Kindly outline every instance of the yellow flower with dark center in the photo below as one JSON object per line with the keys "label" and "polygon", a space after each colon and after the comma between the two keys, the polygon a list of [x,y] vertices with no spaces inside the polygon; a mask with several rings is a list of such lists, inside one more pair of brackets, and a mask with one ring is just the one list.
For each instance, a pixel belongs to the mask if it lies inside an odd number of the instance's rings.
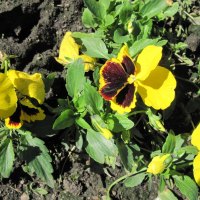
{"label": "yellow flower with dark center", "polygon": [[197,147],[197,148],[199,151],[199,152],[195,158],[194,157],[193,166],[193,172],[194,178],[197,184],[200,186],[200,123],[199,124],[193,132],[191,138],[191,142],[193,146]]}
{"label": "yellow flower with dark center", "polygon": [[89,56],[82,54],[80,56],[79,51],[79,45],[77,44],[72,36],[72,33],[67,31],[61,43],[59,51],[59,57],[55,58],[57,62],[58,62],[63,65],[65,65],[71,62],[70,60],[74,60],[80,58],[82,58],[85,64],[84,67],[86,72],[87,72],[94,69],[94,65],[95,59],[94,59]]}
{"label": "yellow flower with dark center", "polygon": [[164,154],[166,155],[159,156],[155,156],[149,164],[148,167],[147,172],[155,175],[162,173],[165,169],[167,167],[168,163],[166,163],[166,161],[169,157],[170,159],[170,154]]}
{"label": "yellow flower with dark center", "polygon": [[24,121],[30,122],[31,121],[40,120],[44,119],[45,116],[41,108],[34,106],[29,99],[30,98],[34,99],[40,104],[44,103],[45,94],[44,83],[43,83],[41,74],[37,73],[30,75],[24,72],[13,70],[9,70],[6,74],[0,73],[0,93],[3,95],[0,95],[0,118],[5,119],[5,123],[8,128],[20,128]]}
{"label": "yellow flower with dark center", "polygon": [[136,93],[138,92],[147,106],[151,106],[155,109],[164,109],[170,106],[175,97],[175,93],[176,81],[172,73],[167,69],[158,65],[159,62],[162,56],[162,48],[157,46],[148,46],[140,53],[135,62],[132,59],[129,54],[127,46],[123,46],[118,54],[117,58],[113,58],[107,61],[102,67],[100,71],[100,87],[99,91],[103,98],[111,102],[111,108],[119,113],[130,112],[133,107],[134,109],[136,102]]}

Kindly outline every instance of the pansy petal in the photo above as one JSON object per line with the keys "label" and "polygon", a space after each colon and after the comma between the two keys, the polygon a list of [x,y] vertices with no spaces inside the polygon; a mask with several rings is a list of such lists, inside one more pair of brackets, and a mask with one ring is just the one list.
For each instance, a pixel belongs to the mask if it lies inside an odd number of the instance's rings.
{"label": "pansy petal", "polygon": [[12,115],[15,111],[17,107],[17,98],[15,90],[12,83],[8,77],[7,76],[7,75],[0,73],[0,118],[6,118]]}
{"label": "pansy petal", "polygon": [[122,82],[120,83],[125,83],[127,79],[127,75],[123,68],[121,64],[118,60],[113,58],[114,59],[109,60],[101,67],[100,74],[100,88],[104,86],[107,83],[117,83]]}
{"label": "pansy petal", "polygon": [[200,152],[200,122],[193,132],[191,137],[191,141],[192,145],[197,147]]}
{"label": "pansy petal", "polygon": [[106,100],[111,100],[119,91],[124,85],[124,83],[123,82],[119,82],[115,83],[115,82],[113,83],[108,83],[100,89],[100,93],[102,97]]}
{"label": "pansy petal", "polygon": [[7,128],[12,129],[17,129],[22,128],[20,127],[24,124],[23,123],[21,119],[21,109],[19,105],[20,104],[18,104],[17,108],[13,115],[5,119],[5,124]]}
{"label": "pansy petal", "polygon": [[89,56],[85,55],[79,55],[81,56],[77,56],[83,59],[84,63],[84,70],[87,72],[91,70],[94,70],[94,67],[95,59]]}
{"label": "pansy petal", "polygon": [[127,78],[127,75],[123,68],[117,59],[112,59],[108,61],[102,66],[102,67],[100,71],[100,88],[99,90],[101,94],[106,100],[110,100],[111,99],[117,94],[118,90],[122,88],[126,82]]}
{"label": "pansy petal", "polygon": [[160,109],[165,109],[170,106],[171,102],[174,100],[175,96],[175,92],[174,90],[176,86],[176,81],[172,73],[167,69],[163,67],[158,67],[151,72],[148,78],[144,81],[137,82],[138,86],[138,92],[142,98],[145,104],[150,107],[150,106],[157,110]]}
{"label": "pansy petal", "polygon": [[135,70],[135,67],[133,62],[129,54],[127,45],[124,45],[120,50],[119,55],[118,53],[117,59],[119,60],[123,67],[127,74],[128,73],[129,75],[134,74]]}
{"label": "pansy petal", "polygon": [[194,178],[197,184],[200,186],[200,151],[194,159],[193,164],[193,172]]}
{"label": "pansy petal", "polygon": [[59,56],[60,57],[56,58],[57,62],[58,62],[63,65],[68,63],[67,59],[65,58],[69,58],[73,59],[77,58],[77,57],[79,54],[79,48],[78,44],[77,44],[72,36],[72,33],[70,32],[66,32],[66,34],[64,36],[60,46],[59,52]]}
{"label": "pansy petal", "polygon": [[21,119],[28,122],[33,122],[37,120],[43,120],[45,119],[45,115],[43,110],[39,107],[34,106],[28,99],[23,99],[25,100],[20,101],[21,105],[22,115]]}
{"label": "pansy petal", "polygon": [[110,101],[111,103],[111,108],[121,114],[127,112],[127,113],[131,111],[131,109],[135,107],[136,99],[136,87],[135,89],[134,84],[127,84],[115,97],[114,99]]}
{"label": "pansy petal", "polygon": [[40,73],[36,73],[32,75],[30,75],[24,72],[13,70],[9,70],[7,73],[8,76],[12,83],[16,89],[18,91],[23,95],[28,96],[35,99],[41,104],[43,103],[45,96],[45,92],[44,85],[41,74]]}
{"label": "pansy petal", "polygon": [[146,47],[145,47],[139,55],[137,59],[136,66],[136,71],[137,75],[136,76],[138,80],[144,80],[148,77],[152,70],[154,70],[157,66],[162,56],[162,47],[160,47],[151,45]]}

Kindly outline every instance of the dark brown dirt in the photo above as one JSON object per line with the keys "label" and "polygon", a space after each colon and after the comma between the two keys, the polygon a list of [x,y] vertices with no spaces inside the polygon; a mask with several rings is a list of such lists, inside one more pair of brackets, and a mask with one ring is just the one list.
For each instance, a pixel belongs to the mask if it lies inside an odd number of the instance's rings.
{"label": "dark brown dirt", "polygon": [[[57,56],[59,44],[63,36],[66,31],[84,31],[81,21],[81,13],[83,5],[82,0],[18,0],[1,0],[0,5],[0,50],[8,54],[16,55],[18,57],[12,60],[12,68],[29,72],[39,71],[47,76],[50,72],[57,72],[58,76],[62,72],[63,68],[55,61],[54,57]],[[76,152],[69,155],[62,147],[53,143],[60,139],[58,135],[57,138],[49,138],[45,140],[48,147],[51,151],[54,162],[53,163],[55,171],[54,176],[56,180],[56,186],[54,190],[48,188],[37,180],[32,180],[29,176],[24,173],[20,167],[20,163],[17,163],[14,171],[9,179],[5,179],[0,182],[0,199],[7,200],[5,199],[15,200],[19,199],[23,200],[34,199],[54,199],[81,200],[86,199],[95,200],[102,199],[105,194],[105,187],[122,174],[121,168],[111,170],[115,176],[111,178],[105,175],[101,166],[90,161],[88,156]],[[138,199],[147,199],[150,194],[154,199],[155,195],[155,191],[148,191],[147,186],[138,187],[135,189],[127,189],[119,185],[114,188],[112,193],[113,199],[121,199],[125,200]],[[63,93],[60,88],[59,78],[54,86],[55,94],[61,97]],[[48,194],[43,196],[33,190],[38,187],[47,189]],[[56,150],[54,148],[58,146],[60,147]],[[33,185],[30,184],[34,181]]]}

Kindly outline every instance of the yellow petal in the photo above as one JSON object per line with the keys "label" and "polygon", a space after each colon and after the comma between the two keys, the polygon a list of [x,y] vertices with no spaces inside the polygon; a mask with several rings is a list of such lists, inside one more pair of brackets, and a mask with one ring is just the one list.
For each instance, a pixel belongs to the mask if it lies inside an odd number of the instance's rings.
{"label": "yellow petal", "polygon": [[9,129],[18,129],[22,127],[23,123],[24,122],[20,120],[20,122],[15,122],[11,121],[11,119],[10,118],[6,118],[5,121],[5,126]]}
{"label": "yellow petal", "polygon": [[95,59],[89,56],[85,55],[81,55],[77,57],[79,57],[82,58],[85,64],[84,65],[84,70],[87,72],[91,70],[94,70],[94,65]]}
{"label": "yellow petal", "polygon": [[7,76],[7,75],[1,73],[0,76],[0,118],[6,118],[12,115],[15,111],[17,107],[17,98],[15,90],[12,83],[8,77]]}
{"label": "yellow petal", "polygon": [[21,105],[22,112],[21,117],[22,120],[29,122],[33,122],[37,120],[43,120],[45,119],[45,115],[43,110],[39,107],[34,106],[28,99],[25,99],[20,101]]}
{"label": "yellow petal", "polygon": [[43,103],[45,96],[45,92],[44,85],[41,74],[37,73],[30,75],[24,72],[13,70],[9,70],[7,73],[8,76],[12,83],[16,89],[18,91],[23,95],[28,96],[32,98],[35,98],[40,104]]}
{"label": "yellow petal", "polygon": [[147,172],[150,173],[154,174],[155,175],[159,174],[163,172],[167,165],[166,161],[170,156],[170,154],[164,154],[166,155],[159,156],[155,156],[149,164],[148,167]]}
{"label": "yellow petal", "polygon": [[197,147],[200,152],[200,122],[193,132],[191,137],[191,141],[192,145]]}
{"label": "yellow petal", "polygon": [[162,56],[162,47],[155,46],[151,45],[144,48],[143,50],[139,55],[137,59],[136,66],[136,76],[138,80],[144,80],[149,76],[150,72],[156,68]]}
{"label": "yellow petal", "polygon": [[194,178],[197,184],[200,186],[200,151],[194,159],[193,164],[193,172]]}
{"label": "yellow petal", "polygon": [[70,32],[66,32],[65,36],[64,36],[60,46],[59,52],[59,56],[60,57],[56,58],[57,62],[58,62],[63,65],[68,63],[67,58],[66,60],[66,56],[68,58],[74,59],[78,57],[77,56],[79,55],[79,48],[78,44],[77,44],[72,36],[72,33]]}
{"label": "yellow petal", "polygon": [[145,104],[154,108],[155,109],[165,109],[170,106],[171,102],[173,101],[175,97],[175,93],[174,89],[176,88],[176,81],[172,73],[167,69],[163,67],[158,66],[155,70],[153,70],[145,81],[137,81],[138,87],[138,92],[142,98]]}
{"label": "yellow petal", "polygon": [[128,56],[132,61],[132,59],[129,53],[128,47],[129,46],[125,45],[120,49],[120,52],[118,54],[117,59],[122,63],[124,56]]}

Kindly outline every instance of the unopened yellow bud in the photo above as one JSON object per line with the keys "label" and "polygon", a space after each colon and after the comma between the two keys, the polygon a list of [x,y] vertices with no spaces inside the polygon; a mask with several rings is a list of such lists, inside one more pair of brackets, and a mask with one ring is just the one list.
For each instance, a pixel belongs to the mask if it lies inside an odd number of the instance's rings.
{"label": "unopened yellow bud", "polygon": [[170,154],[164,154],[166,155],[156,156],[155,156],[149,164],[148,167],[147,172],[155,175],[162,173],[169,163],[166,162],[166,159],[167,161],[169,157],[170,159]]}

